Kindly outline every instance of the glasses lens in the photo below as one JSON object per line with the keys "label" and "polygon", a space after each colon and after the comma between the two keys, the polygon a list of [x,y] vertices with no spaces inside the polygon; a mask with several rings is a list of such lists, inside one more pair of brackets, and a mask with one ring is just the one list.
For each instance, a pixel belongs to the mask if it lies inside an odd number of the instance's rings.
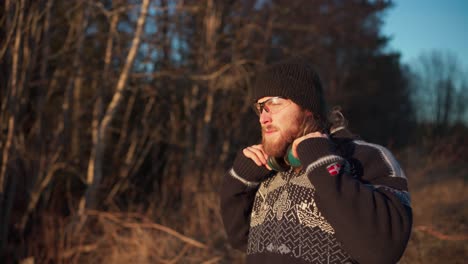
{"label": "glasses lens", "polygon": [[262,108],[261,104],[256,102],[256,103],[253,104],[252,107],[256,114],[260,116],[261,114]]}
{"label": "glasses lens", "polygon": [[252,105],[254,106],[252,106],[256,114],[260,116],[264,109],[267,113],[272,113],[272,114],[276,113],[280,111],[288,105],[290,104],[290,101],[284,98],[280,97],[273,97],[261,103],[257,102]]}
{"label": "glasses lens", "polygon": [[275,97],[270,99],[265,102],[265,107],[267,107],[270,113],[274,114],[277,113],[283,109],[288,105],[289,105],[290,101],[286,99],[278,97]]}

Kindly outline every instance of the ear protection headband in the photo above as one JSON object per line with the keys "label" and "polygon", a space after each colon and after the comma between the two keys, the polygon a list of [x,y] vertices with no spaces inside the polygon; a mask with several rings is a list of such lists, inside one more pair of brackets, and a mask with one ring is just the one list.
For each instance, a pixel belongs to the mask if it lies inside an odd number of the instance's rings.
{"label": "ear protection headband", "polygon": [[286,156],[282,157],[269,157],[267,161],[268,166],[274,170],[280,172],[286,171],[290,169],[291,167],[296,168],[300,167],[302,165],[300,161],[300,160],[295,157],[294,156],[292,152],[292,146],[291,144],[288,148]]}

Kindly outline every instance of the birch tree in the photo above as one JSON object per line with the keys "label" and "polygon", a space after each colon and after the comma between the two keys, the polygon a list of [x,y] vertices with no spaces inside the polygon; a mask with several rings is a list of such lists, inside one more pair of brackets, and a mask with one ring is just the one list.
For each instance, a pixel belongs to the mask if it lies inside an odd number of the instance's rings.
{"label": "birch tree", "polygon": [[115,117],[116,112],[121,103],[122,102],[129,74],[134,62],[135,58],[140,42],[148,11],[150,0],[143,0],[141,5],[140,14],[138,18],[135,33],[124,66],[120,74],[114,94],[111,101],[107,107],[102,120],[92,122],[95,126],[92,131],[93,137],[93,144],[92,151],[89,162],[86,181],[88,185],[85,197],[80,206],[80,211],[84,210],[84,208],[95,208],[96,192],[103,176],[102,173],[104,158],[104,150],[106,146],[107,139],[107,135],[110,124]]}

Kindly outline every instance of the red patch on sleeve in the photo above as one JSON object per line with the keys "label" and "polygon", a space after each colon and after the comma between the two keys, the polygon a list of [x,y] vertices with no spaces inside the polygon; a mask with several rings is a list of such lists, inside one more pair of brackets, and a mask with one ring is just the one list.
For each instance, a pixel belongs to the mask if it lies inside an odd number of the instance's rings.
{"label": "red patch on sleeve", "polygon": [[338,163],[334,163],[332,164],[328,166],[327,165],[327,169],[331,176],[335,176],[335,175],[339,174],[339,173],[341,169],[341,165]]}

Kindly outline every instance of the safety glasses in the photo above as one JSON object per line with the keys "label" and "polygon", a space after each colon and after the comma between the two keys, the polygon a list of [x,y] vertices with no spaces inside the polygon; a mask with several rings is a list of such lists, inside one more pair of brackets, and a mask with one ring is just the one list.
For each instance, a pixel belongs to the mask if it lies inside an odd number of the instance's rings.
{"label": "safety glasses", "polygon": [[273,97],[266,100],[262,102],[257,102],[252,105],[253,108],[255,112],[259,117],[264,110],[268,113],[274,114],[277,113],[289,105],[290,105],[291,101],[283,97],[279,96],[275,97]]}

